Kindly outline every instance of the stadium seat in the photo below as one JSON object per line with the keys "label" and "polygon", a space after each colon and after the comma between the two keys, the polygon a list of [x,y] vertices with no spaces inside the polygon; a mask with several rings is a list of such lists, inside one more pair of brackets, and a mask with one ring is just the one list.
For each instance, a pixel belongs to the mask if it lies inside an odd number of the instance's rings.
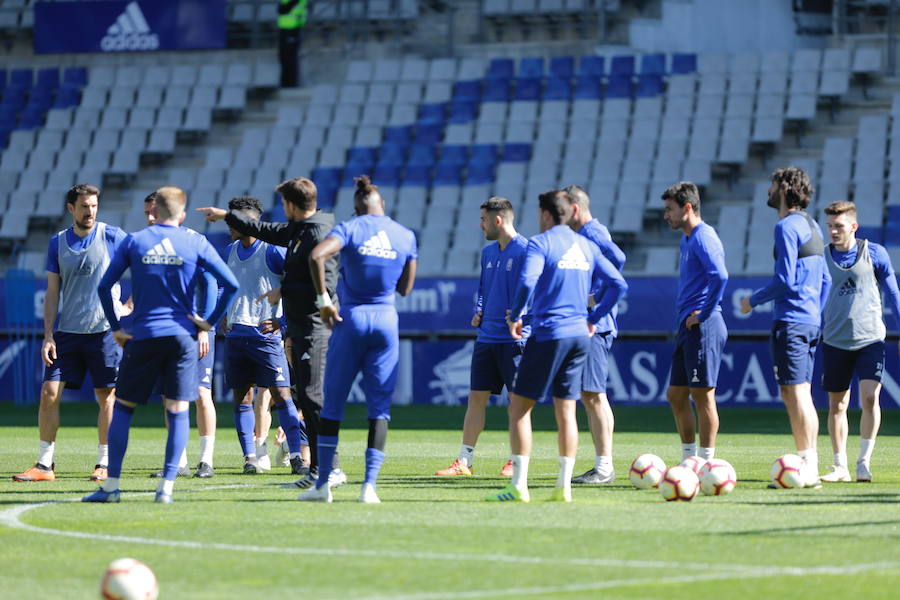
{"label": "stadium seat", "polygon": [[672,57],[672,74],[676,75],[693,73],[697,71],[697,58],[696,54],[682,53],[675,53]]}
{"label": "stadium seat", "polygon": [[485,78],[488,80],[496,79],[507,80],[511,79],[515,74],[515,64],[513,59],[503,58],[498,58],[490,61]]}
{"label": "stadium seat", "polygon": [[574,57],[570,56],[560,56],[551,58],[549,68],[549,74],[551,78],[570,79],[575,75],[575,64]]}

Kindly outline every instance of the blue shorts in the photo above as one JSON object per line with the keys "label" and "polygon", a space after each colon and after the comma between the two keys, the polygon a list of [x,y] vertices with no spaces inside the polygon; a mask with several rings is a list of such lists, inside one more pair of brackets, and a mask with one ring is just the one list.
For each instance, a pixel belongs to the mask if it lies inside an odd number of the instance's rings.
{"label": "blue shorts", "polygon": [[822,383],[823,389],[828,392],[844,392],[849,390],[854,374],[861,380],[881,381],[885,362],[885,344],[882,340],[856,350],[844,350],[829,345],[823,342],[822,347],[823,358]]}
{"label": "blue shorts", "polygon": [[122,350],[115,340],[110,330],[104,332],[91,334],[82,334],[57,331],[53,335],[56,346],[57,357],[52,365],[44,369],[44,381],[62,381],[66,383],[66,387],[72,389],[80,389],[86,373],[90,372],[94,388],[112,388],[116,386],[118,368],[122,357]]}
{"label": "blue shorts", "polygon": [[721,312],[712,312],[707,320],[690,329],[686,328],[683,321],[676,335],[675,349],[673,353],[670,380],[670,385],[694,388],[716,388],[723,350],[727,339],[727,330]]}
{"label": "blue shorts", "polygon": [[776,381],[780,385],[794,385],[811,382],[814,365],[814,357],[820,334],[820,327],[808,324],[780,321],[775,321],[772,331],[770,350],[772,354]]}
{"label": "blue shorts", "polygon": [[541,341],[533,337],[528,339],[514,384],[514,393],[536,401],[543,399],[549,388],[553,398],[576,400],[580,398],[583,367],[591,346],[589,336],[581,336]]}
{"label": "blue shorts", "polygon": [[129,341],[126,345],[120,369],[116,392],[117,398],[138,404],[145,404],[154,391],[158,380],[162,385],[161,392],[166,399],[191,402],[197,398],[197,389],[198,345],[196,339],[190,336],[182,335]]}
{"label": "blue shorts", "polygon": [[397,313],[393,305],[359,306],[341,310],[342,321],[335,324],[328,346],[324,379],[324,404],[320,418],[339,421],[343,419],[344,408],[353,383],[358,373],[362,372],[361,388],[365,394],[369,419],[389,419],[391,402],[396,384],[399,361],[399,334]]}
{"label": "blue shorts", "polygon": [[256,385],[260,387],[290,387],[291,383],[288,366],[281,337],[261,338],[245,336],[226,337],[226,379],[228,388],[235,388]]}
{"label": "blue shorts", "polygon": [[519,365],[525,345],[525,341],[516,341],[493,343],[476,341],[472,356],[470,374],[470,390],[479,391],[489,391],[493,394],[500,394],[504,386],[510,391]]}
{"label": "blue shorts", "polygon": [[581,390],[587,392],[605,394],[607,387],[609,355],[614,338],[610,331],[605,333],[595,333],[590,339],[590,350],[585,362],[583,370]]}

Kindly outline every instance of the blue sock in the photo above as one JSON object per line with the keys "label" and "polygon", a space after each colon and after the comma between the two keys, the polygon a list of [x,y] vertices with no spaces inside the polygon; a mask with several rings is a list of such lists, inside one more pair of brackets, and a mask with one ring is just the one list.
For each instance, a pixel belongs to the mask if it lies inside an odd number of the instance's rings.
{"label": "blue sock", "polygon": [[254,429],[255,427],[255,416],[253,412],[253,406],[249,404],[236,404],[234,411],[234,420],[239,440],[244,456],[255,455]]}
{"label": "blue sock", "polygon": [[318,477],[316,487],[320,488],[328,483],[328,478],[331,472],[338,444],[338,436],[327,436],[319,434],[318,439]]}
{"label": "blue sock", "polygon": [[278,403],[276,407],[278,411],[280,423],[285,434],[289,448],[291,453],[299,453],[301,441],[300,430],[300,423],[297,410],[293,402],[289,400]]}
{"label": "blue sock", "polygon": [[174,480],[177,475],[180,457],[187,444],[189,433],[189,411],[185,410],[177,413],[166,410],[169,427],[165,452],[164,479],[169,480]]}
{"label": "blue sock", "polygon": [[299,433],[301,447],[303,445],[309,445],[309,441],[305,421],[304,419],[299,419]]}
{"label": "blue sock", "polygon": [[365,476],[364,483],[375,485],[386,454],[383,451],[372,448],[367,448],[365,455]]}
{"label": "blue sock", "polygon": [[128,444],[130,426],[132,418],[134,412],[134,408],[126,406],[116,401],[114,404],[113,414],[108,432],[108,475],[111,477],[119,478],[121,474],[122,465]]}

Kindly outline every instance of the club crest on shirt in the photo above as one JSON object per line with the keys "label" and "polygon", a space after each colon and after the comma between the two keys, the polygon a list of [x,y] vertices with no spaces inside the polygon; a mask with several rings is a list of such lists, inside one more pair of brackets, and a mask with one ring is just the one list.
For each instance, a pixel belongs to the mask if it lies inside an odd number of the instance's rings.
{"label": "club crest on shirt", "polygon": [[506,267],[506,271],[511,271],[513,264],[513,258],[512,260],[511,258],[507,260]]}

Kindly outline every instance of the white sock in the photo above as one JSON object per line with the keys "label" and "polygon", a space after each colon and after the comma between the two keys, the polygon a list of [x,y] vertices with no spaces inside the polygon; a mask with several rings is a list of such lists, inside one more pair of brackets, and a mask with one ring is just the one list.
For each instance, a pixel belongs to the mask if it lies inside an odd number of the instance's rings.
{"label": "white sock", "polygon": [[98,453],[97,464],[106,467],[108,464],[108,444],[98,444]]}
{"label": "white sock", "polygon": [[513,470],[512,485],[521,491],[527,489],[527,482],[529,461],[530,457],[523,455],[512,455],[511,459],[513,463]]}
{"label": "white sock", "polygon": [[48,442],[41,440],[40,445],[39,457],[38,462],[42,465],[48,468],[52,466],[53,462],[55,446],[55,442]]}
{"label": "white sock", "polygon": [[267,438],[255,438],[255,444],[257,448],[259,448],[265,446],[267,442]]}
{"label": "white sock", "polygon": [[574,457],[559,456],[559,470],[556,487],[566,489],[571,489],[571,481],[574,469],[575,459]]}
{"label": "white sock", "polygon": [[813,449],[804,450],[798,451],[798,455],[803,458],[808,468],[810,473],[813,478],[818,479],[819,474],[818,465],[818,459],[817,450]]}
{"label": "white sock", "polygon": [[162,492],[168,495],[172,495],[175,481],[171,480],[162,479],[159,484],[157,491]]}
{"label": "white sock", "polygon": [[461,463],[465,464],[467,467],[471,467],[473,464],[475,447],[462,444],[461,447],[458,459]]}
{"label": "white sock", "polygon": [[699,447],[699,457],[707,461],[713,459],[715,454],[715,447]]}
{"label": "white sock", "polygon": [[187,466],[187,463],[186,448],[184,449],[180,457],[178,465],[179,469],[181,469]]}
{"label": "white sock", "polygon": [[840,452],[834,454],[834,465],[841,467],[847,467],[847,456],[846,452]]}
{"label": "white sock", "polygon": [[686,458],[691,457],[696,455],[696,451],[697,447],[695,442],[690,443],[682,443],[681,445],[682,451],[682,455],[683,459]]}
{"label": "white sock", "polygon": [[595,464],[594,469],[599,472],[604,474],[608,473],[613,470],[612,460],[612,456],[606,456],[597,455],[595,458]]}
{"label": "white sock", "polygon": [[115,477],[109,477],[102,483],[101,488],[107,493],[115,491],[119,489],[119,478]]}
{"label": "white sock", "polygon": [[215,435],[199,436],[200,444],[200,455],[199,462],[203,462],[211,466],[213,465],[213,460],[215,439]]}
{"label": "white sock", "polygon": [[860,450],[858,462],[863,462],[868,465],[871,459],[875,444],[875,439],[860,439]]}

